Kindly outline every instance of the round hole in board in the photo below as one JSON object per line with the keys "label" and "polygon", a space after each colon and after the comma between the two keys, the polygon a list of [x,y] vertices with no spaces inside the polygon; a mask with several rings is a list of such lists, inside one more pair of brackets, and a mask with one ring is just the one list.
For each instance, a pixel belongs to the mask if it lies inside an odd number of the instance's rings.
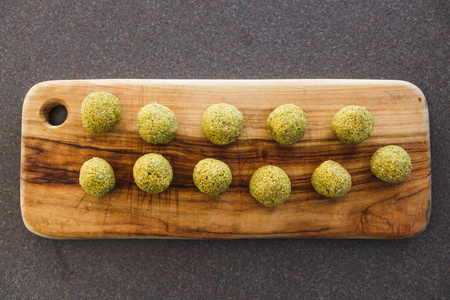
{"label": "round hole in board", "polygon": [[43,115],[46,122],[53,126],[58,126],[62,124],[66,121],[68,114],[68,113],[67,109],[65,105],[59,102],[52,102],[44,104],[43,108],[41,111]]}

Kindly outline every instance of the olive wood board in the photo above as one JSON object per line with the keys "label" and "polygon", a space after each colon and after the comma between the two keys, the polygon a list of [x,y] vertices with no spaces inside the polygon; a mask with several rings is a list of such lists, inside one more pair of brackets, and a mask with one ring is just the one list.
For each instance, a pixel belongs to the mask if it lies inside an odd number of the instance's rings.
{"label": "olive wood board", "polygon": [[[202,238],[221,239],[244,238],[409,238],[423,231],[429,221],[431,202],[431,176],[429,126],[427,103],[423,93],[410,82],[389,80],[336,80],[332,79],[300,80],[172,80],[104,79],[100,80],[66,80],[42,82],[30,88],[23,105],[21,159],[21,212],[26,227],[35,234],[48,238],[67,239],[140,238]],[[213,145],[201,133],[201,117],[208,106],[223,102],[239,107],[245,118],[243,132],[237,141],[226,146]],[[286,203],[274,208],[268,208],[258,203],[250,194],[248,186],[252,173],[260,167],[272,163],[286,171],[292,183],[292,193]],[[173,109],[178,121],[178,134],[169,144],[156,146],[145,142],[137,132],[137,114],[140,108],[154,101]],[[122,113],[121,119],[111,131],[98,134],[88,132],[82,125],[80,110],[83,100],[90,92],[106,91],[118,97]],[[337,139],[331,131],[332,118],[339,109],[349,105],[362,105],[375,117],[374,131],[369,139],[358,145],[347,145]],[[153,152],[162,154],[172,164],[174,175],[170,188],[155,196],[142,191],[134,184],[132,169],[135,161],[142,155]],[[269,134],[266,121],[272,110],[286,103],[295,103],[307,113],[307,130],[303,138],[293,145],[285,146],[276,143]],[[370,171],[369,160],[378,148],[392,144],[402,146],[412,158],[412,172],[402,183],[392,184],[377,179]],[[216,197],[208,196],[198,191],[193,182],[192,173],[197,162],[205,158],[216,158],[228,164],[233,174],[232,184],[226,192]],[[310,179],[315,168],[328,159],[336,161],[348,170],[352,177],[352,188],[346,195],[337,199],[325,198],[314,191]],[[79,171],[83,162],[95,156],[107,160],[115,171],[117,183],[112,191],[98,199],[86,194],[79,184]],[[64,105],[68,112],[67,120],[59,126],[51,126],[46,117],[48,110],[58,104]]]}

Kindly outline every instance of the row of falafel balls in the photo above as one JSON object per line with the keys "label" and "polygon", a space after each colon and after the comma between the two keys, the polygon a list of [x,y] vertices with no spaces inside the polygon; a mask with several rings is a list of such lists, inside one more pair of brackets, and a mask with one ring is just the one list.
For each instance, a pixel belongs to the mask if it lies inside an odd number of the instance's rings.
{"label": "row of falafel balls", "polygon": [[[225,103],[219,103],[211,106],[204,112],[201,125],[203,134],[215,145],[224,145],[234,142],[243,131],[243,114],[235,107]],[[249,185],[251,195],[260,203],[268,207],[275,207],[285,202],[289,197],[291,190],[291,183],[287,174],[279,167],[272,165],[266,165],[253,172]],[[167,144],[175,137],[178,128],[176,116],[169,108],[157,103],[151,103],[141,108],[138,114],[137,122],[139,135],[146,141],[153,144]],[[121,114],[119,102],[116,96],[106,92],[95,92],[88,95],[83,101],[81,110],[83,126],[92,133],[108,132],[118,121]],[[358,144],[370,137],[374,126],[374,117],[362,106],[347,106],[338,111],[332,121],[332,130],[339,140],[347,144]],[[270,134],[279,144],[288,145],[296,143],[304,136],[307,126],[306,112],[294,104],[286,104],[278,107],[268,116],[267,123]],[[173,178],[173,171],[171,165],[161,154],[151,153],[142,156],[134,163],[133,172],[135,182],[141,190],[154,194],[160,193],[168,188]],[[370,169],[375,176],[384,181],[392,183],[399,183],[410,174],[412,167],[410,156],[402,147],[389,145],[376,150],[370,161]],[[216,159],[206,158],[197,163],[193,172],[193,182],[201,192],[214,197],[228,190],[232,180],[232,172],[226,163]],[[351,176],[345,168],[335,161],[327,160],[315,169],[311,178],[312,186],[318,193],[327,197],[336,198],[342,197],[350,190],[352,183]],[[103,159],[95,157],[82,164],[79,181],[82,188],[90,195],[100,197],[114,188],[116,182],[113,167]]]}

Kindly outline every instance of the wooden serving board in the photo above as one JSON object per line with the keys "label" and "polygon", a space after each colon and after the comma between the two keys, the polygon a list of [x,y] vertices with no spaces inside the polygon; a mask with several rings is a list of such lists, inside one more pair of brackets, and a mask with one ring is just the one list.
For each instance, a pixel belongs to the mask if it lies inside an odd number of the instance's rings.
{"label": "wooden serving board", "polygon": [[[408,238],[423,231],[429,219],[431,202],[431,177],[429,127],[427,104],[424,95],[416,86],[404,81],[370,80],[76,80],[43,82],[36,85],[28,92],[23,107],[21,173],[21,207],[24,223],[29,230],[44,237],[67,239],[117,238],[273,238],[278,237],[301,238]],[[206,108],[222,101],[239,107],[245,118],[243,133],[236,142],[222,147],[211,144],[201,133],[201,117]],[[248,186],[251,175],[258,167],[272,163],[285,170],[292,182],[292,195],[283,205],[273,208],[262,207],[250,194]],[[152,102],[158,102],[172,109],[177,116],[179,128],[176,138],[167,145],[155,146],[147,143],[138,135],[136,121],[139,108]],[[122,110],[122,118],[110,132],[95,135],[82,127],[80,112],[82,100],[93,91],[106,91],[118,96]],[[347,145],[336,139],[331,130],[331,121],[337,111],[348,104],[365,106],[375,118],[373,135],[360,145]],[[294,102],[307,113],[308,129],[301,141],[291,146],[280,146],[269,136],[266,123],[268,116],[278,105]],[[133,181],[132,169],[135,161],[142,155],[151,152],[161,153],[173,166],[174,176],[171,186],[160,195],[152,195],[139,190]],[[380,181],[370,171],[369,162],[372,155],[378,148],[390,144],[400,145],[410,154],[413,166],[411,174],[401,184],[391,184]],[[195,163],[206,157],[220,159],[229,165],[233,174],[232,186],[223,194],[214,198],[200,193],[193,183],[192,174]],[[315,168],[328,158],[337,161],[350,172],[353,182],[351,190],[342,198],[332,199],[321,196],[313,190],[310,179]],[[95,155],[108,161],[115,171],[117,183],[113,191],[99,198],[87,195],[78,183],[79,171],[82,164]],[[51,126],[45,118],[45,111],[56,103],[66,105],[68,112],[67,120],[60,126]]]}

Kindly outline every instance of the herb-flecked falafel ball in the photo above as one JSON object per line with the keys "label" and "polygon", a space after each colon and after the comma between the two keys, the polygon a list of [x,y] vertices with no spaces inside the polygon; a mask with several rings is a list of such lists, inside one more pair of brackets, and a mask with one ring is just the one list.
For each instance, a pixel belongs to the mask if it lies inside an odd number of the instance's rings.
{"label": "herb-flecked falafel ball", "polygon": [[200,191],[204,193],[212,196],[216,196],[226,191],[230,185],[232,180],[232,174],[230,169],[227,164],[219,160],[208,158],[202,160],[196,164],[193,173],[193,177],[194,183]]}
{"label": "herb-flecked falafel ball", "polygon": [[363,107],[359,106],[348,106],[341,109],[334,117],[332,123],[332,130],[334,134],[338,137],[338,139],[347,144],[358,144],[369,138],[373,130],[374,124],[374,119],[372,115]]}
{"label": "herb-flecked falafel ball", "polygon": [[81,113],[83,126],[89,131],[95,133],[100,133],[105,132],[113,128],[114,126],[119,120],[121,116],[121,110],[118,98],[109,93],[102,91],[89,94],[82,102]]}
{"label": "herb-flecked falafel ball", "polygon": [[289,177],[281,168],[273,165],[267,165],[262,167],[261,167],[252,175],[249,186],[251,195],[260,203],[267,207],[275,207],[285,202],[289,198],[291,190],[291,183]]}
{"label": "herb-flecked falafel ball", "polygon": [[389,145],[381,148],[376,151],[373,155],[370,161],[370,167],[373,174],[380,179],[387,182],[394,183],[398,183],[402,181],[411,173],[412,167],[411,159],[409,155],[402,147],[393,145]]}
{"label": "herb-flecked falafel ball", "polygon": [[343,196],[350,190],[352,183],[351,176],[347,170],[338,163],[329,159],[328,161],[323,162],[320,166],[316,168],[312,175],[311,180],[314,189],[320,194],[327,197],[334,198],[338,198]]}
{"label": "herb-flecked falafel ball", "polygon": [[278,107],[270,114],[267,120],[268,129],[272,137],[279,143],[285,145],[290,145],[295,143],[301,139],[304,135],[306,131],[307,127],[307,122],[306,113],[302,109],[297,106],[293,104],[286,104]]}
{"label": "herb-flecked falafel ball", "polygon": [[243,115],[236,107],[225,103],[220,103],[211,106],[204,112],[201,125],[202,132],[213,144],[220,145],[225,145],[231,143],[237,139],[243,130]]}
{"label": "herb-flecked falafel ball", "polygon": [[135,162],[133,169],[133,174],[135,182],[140,189],[144,191],[148,192],[152,194],[157,194],[162,192],[168,188],[173,178],[173,172],[172,168],[170,164],[161,154],[150,153],[142,156]]}
{"label": "herb-flecked falafel ball", "polygon": [[84,191],[90,195],[97,197],[102,196],[114,188],[116,182],[115,177],[114,171],[110,164],[103,159],[97,157],[93,157],[93,158],[83,163],[83,164],[80,170],[79,182]]}
{"label": "herb-flecked falafel ball", "polygon": [[141,108],[138,114],[137,123],[139,135],[147,142],[153,144],[166,144],[174,138],[177,132],[178,126],[177,120],[174,113],[170,109],[163,105],[156,103],[151,103]]}

